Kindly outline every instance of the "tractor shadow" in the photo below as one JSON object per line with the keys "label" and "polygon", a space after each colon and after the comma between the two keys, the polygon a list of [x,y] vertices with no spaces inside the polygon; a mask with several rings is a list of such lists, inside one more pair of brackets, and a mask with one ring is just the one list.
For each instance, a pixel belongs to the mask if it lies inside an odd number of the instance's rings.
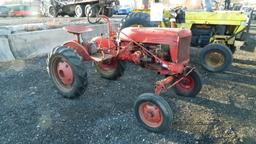
{"label": "tractor shadow", "polygon": [[205,98],[199,97],[194,98],[192,99],[184,98],[180,97],[179,99],[187,102],[202,106],[206,107],[215,111],[216,113],[225,115],[238,120],[241,121],[245,122],[247,121],[250,123],[256,123],[256,115],[255,111],[252,111],[235,106],[235,103],[231,100],[230,104],[225,104],[211,100]]}
{"label": "tractor shadow", "polygon": [[256,35],[254,34],[248,33],[244,33],[244,34],[243,36],[245,41],[243,45],[240,46],[240,50],[246,51],[249,52],[255,52],[256,46],[256,41],[255,43],[256,37]]}
{"label": "tractor shadow", "polygon": [[[232,102],[230,104],[226,104],[220,103],[215,101],[200,97],[194,98],[193,99],[185,98],[180,97],[179,99],[183,101],[205,107],[212,110],[220,116],[228,117],[237,122],[233,123],[232,122],[232,127],[238,124],[238,125],[248,127],[255,124],[256,122],[256,112],[241,108],[236,107],[234,102],[230,101]],[[215,125],[217,126],[222,124],[224,122],[218,121],[216,122],[208,125],[206,129],[199,139],[199,143],[213,143],[217,141],[219,140],[217,139],[229,139],[229,137],[221,137],[215,138],[212,134],[215,130]],[[255,139],[247,135],[247,136],[243,138],[243,141],[246,142],[251,143],[255,143]]]}

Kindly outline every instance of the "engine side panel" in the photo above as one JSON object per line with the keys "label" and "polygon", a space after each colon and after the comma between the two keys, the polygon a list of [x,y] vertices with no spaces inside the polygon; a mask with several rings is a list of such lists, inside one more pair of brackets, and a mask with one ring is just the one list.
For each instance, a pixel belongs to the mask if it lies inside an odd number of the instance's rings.
{"label": "engine side panel", "polygon": [[170,55],[173,62],[178,63],[188,62],[189,60],[189,48],[191,40],[191,34],[190,30],[179,29],[175,28],[176,29],[168,28],[143,28],[129,27],[122,30],[120,35],[121,41],[130,41],[132,40],[140,43],[153,44],[161,44],[168,45],[170,50]]}

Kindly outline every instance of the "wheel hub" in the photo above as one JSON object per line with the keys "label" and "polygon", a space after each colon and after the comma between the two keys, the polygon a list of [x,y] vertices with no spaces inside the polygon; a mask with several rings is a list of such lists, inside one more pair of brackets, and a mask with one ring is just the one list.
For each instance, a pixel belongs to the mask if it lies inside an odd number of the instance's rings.
{"label": "wheel hub", "polygon": [[144,123],[151,127],[158,127],[162,124],[163,120],[161,112],[158,106],[155,105],[151,103],[147,102],[146,102],[142,104],[141,104],[139,108],[139,114],[141,118]]}
{"label": "wheel hub", "polygon": [[186,76],[188,77],[184,77],[180,82],[176,84],[176,88],[177,88],[181,91],[186,92],[184,93],[189,93],[193,90],[194,86],[194,82],[195,83],[192,77],[190,76]]}
{"label": "wheel hub", "polygon": [[218,52],[211,52],[207,54],[206,57],[206,61],[205,59],[206,64],[210,66],[211,67],[217,68],[218,67],[222,66],[224,64],[225,58],[223,54]]}
{"label": "wheel hub", "polygon": [[73,82],[73,73],[71,67],[68,63],[64,61],[60,61],[57,66],[57,73],[59,78],[64,85],[71,85]]}

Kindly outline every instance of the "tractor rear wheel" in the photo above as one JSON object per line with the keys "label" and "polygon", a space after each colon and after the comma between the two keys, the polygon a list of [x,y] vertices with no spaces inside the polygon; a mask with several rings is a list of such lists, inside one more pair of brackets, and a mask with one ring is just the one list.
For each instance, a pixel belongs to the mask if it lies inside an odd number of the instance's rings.
{"label": "tractor rear wheel", "polygon": [[157,26],[156,24],[150,21],[150,15],[145,13],[139,12],[135,13],[132,13],[128,15],[123,19],[122,20],[120,24],[120,29],[126,28],[127,27],[136,26],[140,25],[144,27],[152,27]]}
{"label": "tractor rear wheel", "polygon": [[104,62],[95,62],[95,66],[99,74],[104,78],[114,80],[121,76],[122,76],[123,73],[125,69],[125,64],[122,62],[112,59],[112,60]]}
{"label": "tractor rear wheel", "polygon": [[141,95],[140,95],[136,101],[134,107],[135,115],[139,123],[140,122],[144,128],[150,131],[155,132],[162,132],[168,130],[170,125],[173,120],[173,114],[172,110],[169,105],[162,97],[154,95],[155,94],[149,93],[145,93]]}
{"label": "tractor rear wheel", "polygon": [[47,69],[49,74],[55,85],[59,91],[64,97],[69,98],[73,98],[81,95],[84,93],[87,83],[87,74],[85,66],[84,67],[82,57],[78,55],[74,49],[69,48],[65,46],[61,46],[53,49],[52,51],[49,55],[47,61]]}
{"label": "tractor rear wheel", "polygon": [[[202,87],[202,81],[200,76],[198,72],[194,70],[187,76],[182,78],[184,79],[181,80],[181,81],[174,86],[174,89],[177,95],[188,97],[195,97],[200,91]],[[178,77],[177,81],[179,79]]]}
{"label": "tractor rear wheel", "polygon": [[200,51],[200,61],[203,67],[207,70],[211,72],[222,72],[226,70],[231,64],[233,60],[232,53],[230,49],[227,46],[219,44],[210,44],[206,46]]}

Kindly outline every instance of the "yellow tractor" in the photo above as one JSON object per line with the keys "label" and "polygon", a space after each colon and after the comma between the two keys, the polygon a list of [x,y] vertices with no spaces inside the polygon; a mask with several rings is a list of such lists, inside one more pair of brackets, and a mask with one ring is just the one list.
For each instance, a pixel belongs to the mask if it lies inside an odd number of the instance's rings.
{"label": "yellow tractor", "polygon": [[232,54],[236,51],[235,41],[239,38],[239,34],[243,32],[248,26],[249,20],[249,16],[243,12],[237,11],[214,11],[210,10],[206,11],[196,11],[198,12],[187,11],[180,7],[175,9],[163,11],[163,18],[161,22],[156,22],[150,21],[150,9],[137,9],[123,19],[120,25],[121,30],[122,28],[139,25],[145,27],[154,27],[158,26],[163,27],[176,27],[181,28],[190,29],[192,33],[192,37],[191,46],[196,47],[202,48],[200,51],[200,64],[207,70],[213,72],[223,72],[232,62],[233,58]]}

